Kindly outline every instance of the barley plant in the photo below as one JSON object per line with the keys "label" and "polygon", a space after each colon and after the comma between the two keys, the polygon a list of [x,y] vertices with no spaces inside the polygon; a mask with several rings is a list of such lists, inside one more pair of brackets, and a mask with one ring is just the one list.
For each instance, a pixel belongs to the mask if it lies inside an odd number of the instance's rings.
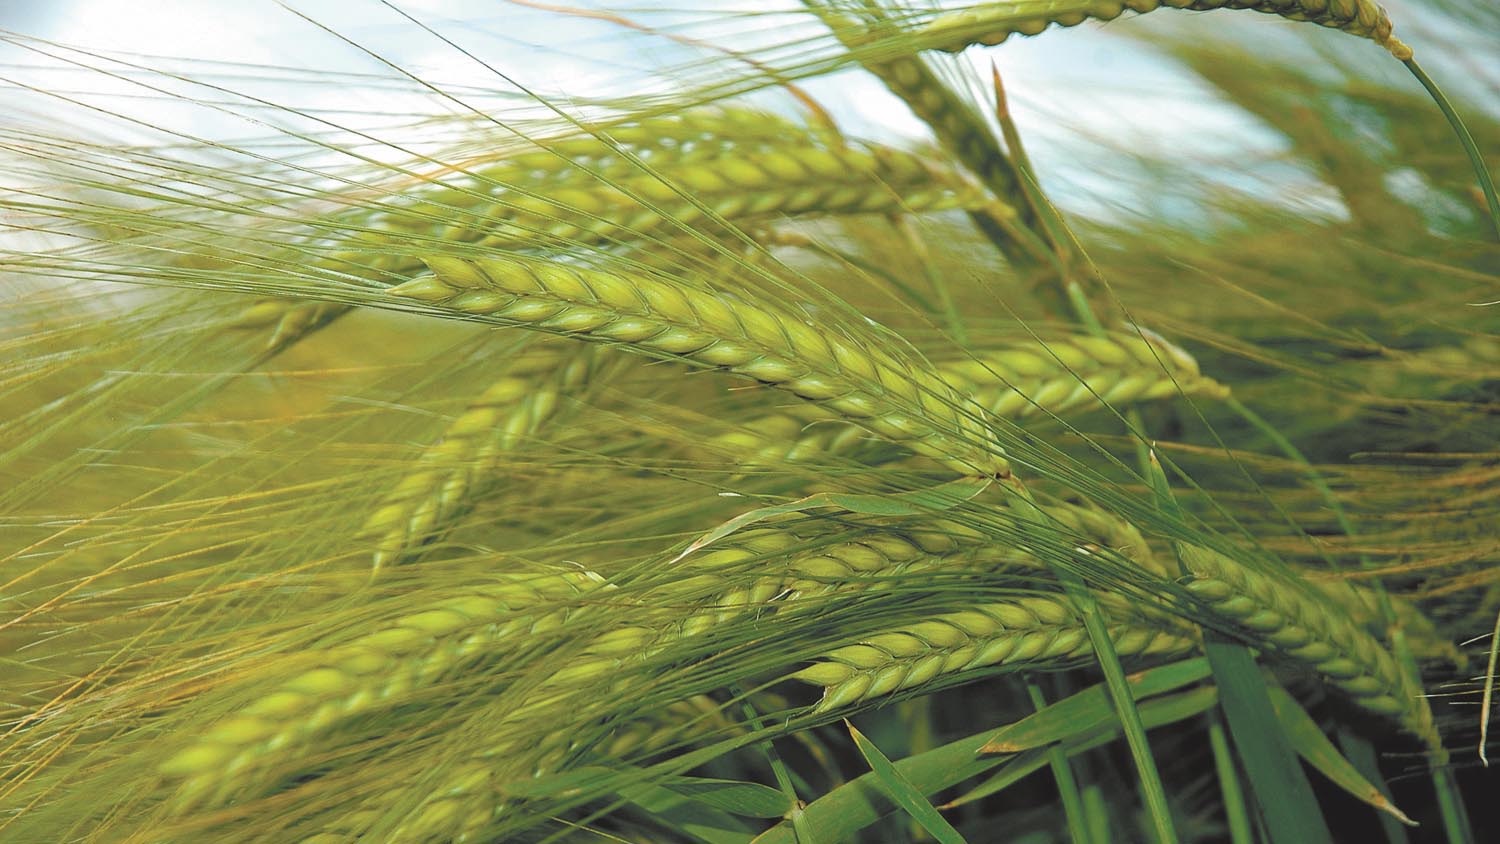
{"label": "barley plant", "polygon": [[1016,842],[1484,842],[1500,837],[1487,758],[1500,588],[1500,215],[1484,158],[1500,156],[1500,14],[1481,0],[1134,0],[740,0],[222,3],[8,3],[0,20],[0,843],[305,844]]}

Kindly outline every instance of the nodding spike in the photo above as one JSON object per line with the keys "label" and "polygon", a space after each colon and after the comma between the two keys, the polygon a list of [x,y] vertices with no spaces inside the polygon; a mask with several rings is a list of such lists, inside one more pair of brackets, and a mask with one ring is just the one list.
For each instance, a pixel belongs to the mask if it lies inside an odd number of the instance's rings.
{"label": "nodding spike", "polygon": [[[915,33],[919,43],[925,48],[957,53],[970,45],[994,45],[1002,42],[1010,35],[1038,35],[1051,25],[1074,26],[1090,18],[1107,21],[1119,16],[1126,7],[1138,13],[1145,14],[1162,7],[1199,11],[1210,11],[1230,7],[1229,0],[1099,0],[1083,10],[1064,8],[1019,16],[1013,3],[982,2],[967,8],[936,15]],[[1237,0],[1232,8],[1252,10],[1339,29],[1379,44],[1403,61],[1411,57],[1410,48],[1393,37],[1390,18],[1376,0]]]}

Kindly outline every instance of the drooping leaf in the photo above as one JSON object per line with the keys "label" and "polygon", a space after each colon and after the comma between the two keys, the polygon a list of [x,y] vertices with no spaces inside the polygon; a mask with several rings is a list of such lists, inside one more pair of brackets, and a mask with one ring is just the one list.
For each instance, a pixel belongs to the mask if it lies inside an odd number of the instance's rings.
{"label": "drooping leaf", "polygon": [[965,840],[932,805],[923,793],[894,766],[876,746],[851,723],[845,723],[857,747],[870,766],[885,793],[913,818],[941,844],[968,844]]}

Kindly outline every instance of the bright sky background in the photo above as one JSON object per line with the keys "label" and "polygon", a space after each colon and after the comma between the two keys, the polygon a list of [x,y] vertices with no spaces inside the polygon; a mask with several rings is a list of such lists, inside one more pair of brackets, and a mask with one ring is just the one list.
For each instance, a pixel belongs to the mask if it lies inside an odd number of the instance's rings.
{"label": "bright sky background", "polygon": [[[1371,45],[1339,34],[1313,31],[1307,39],[1286,38],[1287,30],[1311,28],[1262,15],[1221,12],[1195,16],[1162,11],[1146,20],[1123,19],[1107,25],[1091,24],[965,54],[986,79],[992,58],[1005,74],[1014,112],[1042,173],[1056,194],[1076,209],[1100,213],[1131,202],[1131,189],[1113,177],[1109,160],[1078,168],[1079,158],[1101,158],[1100,147],[1086,141],[1091,135],[1138,150],[1185,154],[1210,160],[1270,161],[1284,143],[1276,133],[1215,100],[1207,88],[1130,35],[1143,29],[1229,32],[1291,51],[1310,41],[1341,51],[1366,51],[1371,73],[1400,81],[1403,70]],[[396,73],[318,26],[322,24],[418,76],[453,91],[468,85],[478,92],[505,87],[496,74],[373,0],[288,0],[288,5],[316,23],[265,0],[0,0],[0,27],[27,35],[108,51],[287,68],[273,74],[220,65],[225,87],[323,113],[349,126],[380,124],[375,112],[429,110],[432,100],[428,92],[372,89],[345,79],[330,83],[313,71],[392,75]],[[400,7],[473,51],[504,73],[554,98],[667,91],[670,84],[644,75],[646,69],[676,65],[692,55],[686,48],[623,30],[613,24],[531,10],[499,0],[402,0]],[[25,66],[49,60],[34,53],[0,49],[5,76],[52,90],[75,88],[130,97],[107,104],[149,124],[167,125],[203,137],[230,138],[265,132],[224,110],[178,105],[92,71],[38,74]],[[904,107],[867,76],[844,74],[805,85],[855,136],[920,136],[924,130]],[[698,5],[720,16],[739,9],[773,13],[757,20],[761,32],[735,33],[732,46],[743,49],[767,38],[780,41],[802,33],[777,9],[797,10],[798,0],[719,0]],[[1337,214],[1336,200],[1311,178],[1286,193],[1311,208]],[[1,90],[0,96],[44,118],[58,109],[56,103]],[[635,19],[655,25],[704,20],[688,13],[632,13]],[[690,8],[691,0],[634,1],[613,6]],[[183,88],[197,98],[220,97],[206,88]],[[202,65],[186,64],[183,73],[199,79]],[[814,38],[823,30],[807,21],[805,33]]]}

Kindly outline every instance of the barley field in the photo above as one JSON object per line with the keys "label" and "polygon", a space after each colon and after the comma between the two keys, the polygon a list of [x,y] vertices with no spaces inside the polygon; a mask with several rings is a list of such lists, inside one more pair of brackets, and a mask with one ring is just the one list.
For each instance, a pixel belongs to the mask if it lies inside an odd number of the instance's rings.
{"label": "barley field", "polygon": [[1500,160],[1500,11],[1479,0],[638,0],[213,0],[0,4],[0,844],[780,844],[1473,843],[1500,838],[1488,757],[1500,614],[1500,206],[1489,172]]}

